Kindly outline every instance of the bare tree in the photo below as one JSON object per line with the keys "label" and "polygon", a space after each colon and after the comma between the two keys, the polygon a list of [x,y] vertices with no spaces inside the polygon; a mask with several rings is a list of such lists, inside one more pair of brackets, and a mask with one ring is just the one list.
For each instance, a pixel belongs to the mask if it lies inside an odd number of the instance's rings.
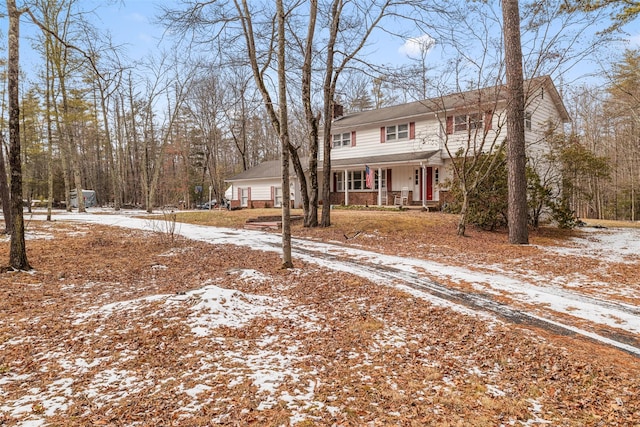
{"label": "bare tree", "polygon": [[286,191],[282,209],[282,226],[283,268],[293,268],[291,253],[291,232],[289,182],[289,141],[288,120],[287,97],[286,63],[285,54],[285,11],[283,7],[283,0],[277,0],[277,21],[278,43],[277,57],[278,61],[278,74],[279,108],[280,136],[282,151],[282,186],[284,191]]}
{"label": "bare tree", "polygon": [[328,39],[324,47],[325,53],[325,58],[323,62],[324,74],[323,91],[323,162],[322,191],[323,206],[320,226],[325,227],[331,226],[330,211],[331,169],[331,152],[333,141],[331,131],[334,112],[336,93],[338,82],[342,74],[351,62],[355,60],[365,47],[372,33],[386,16],[394,12],[394,7],[398,6],[394,1],[388,0],[378,2],[366,1],[366,8],[356,2],[352,5],[340,0],[332,0],[328,12]]}
{"label": "bare tree", "polygon": [[0,135],[0,198],[2,205],[3,215],[5,223],[5,227],[4,234],[10,234],[12,229],[11,212],[11,200],[9,188],[9,184],[7,178],[7,172],[5,158],[5,150],[6,144],[4,131]]}
{"label": "bare tree", "polygon": [[610,32],[620,29],[624,25],[633,21],[640,13],[640,1],[632,0],[566,0],[563,5],[564,9],[571,13],[577,10],[588,12],[598,11],[602,9],[606,9],[611,10],[612,25],[606,30]]}
{"label": "bare tree", "polygon": [[[4,130],[6,122],[4,122],[6,105],[3,101],[1,104],[0,119],[1,126],[0,129],[0,199],[2,206],[3,215],[5,223],[4,234],[10,234],[12,229],[11,222],[11,201],[9,185],[7,177],[7,167],[5,158],[5,149],[8,154],[8,148]],[[5,99],[7,78],[6,71],[3,70],[2,75],[2,80],[3,84],[2,89],[2,99]],[[7,65],[5,61],[1,61],[0,64],[3,67]]]}
{"label": "bare tree", "polygon": [[11,210],[12,224],[9,259],[9,267],[16,270],[30,270],[31,268],[27,258],[23,212],[22,177],[20,134],[19,83],[19,22],[22,12],[18,9],[14,0],[7,0],[7,9],[9,17],[8,44],[8,89],[9,111],[9,142],[10,146],[9,161],[11,180],[10,186],[11,190]]}
{"label": "bare tree", "polygon": [[[140,164],[144,204],[147,212],[152,213],[160,175],[162,171],[165,152],[171,140],[173,128],[177,122],[191,84],[196,75],[194,69],[179,69],[177,58],[173,58],[173,66],[169,66],[165,63],[169,60],[165,55],[159,62],[152,60],[148,65],[149,75],[153,77],[147,80],[146,97],[143,109],[143,133]],[[161,100],[166,107],[161,125],[156,122],[157,108]]]}

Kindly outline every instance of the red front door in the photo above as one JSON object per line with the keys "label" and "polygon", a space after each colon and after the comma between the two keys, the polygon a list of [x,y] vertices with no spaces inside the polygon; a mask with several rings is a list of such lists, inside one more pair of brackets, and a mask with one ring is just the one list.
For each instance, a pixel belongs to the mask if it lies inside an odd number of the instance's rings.
{"label": "red front door", "polygon": [[426,178],[426,200],[431,201],[429,200],[433,200],[433,168],[431,167],[427,167],[426,169],[427,173]]}

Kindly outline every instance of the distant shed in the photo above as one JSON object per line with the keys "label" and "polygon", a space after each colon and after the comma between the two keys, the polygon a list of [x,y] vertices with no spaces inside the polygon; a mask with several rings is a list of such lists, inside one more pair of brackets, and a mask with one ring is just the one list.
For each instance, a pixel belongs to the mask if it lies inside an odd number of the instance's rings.
{"label": "distant shed", "polygon": [[[82,190],[82,193],[85,207],[92,207],[97,206],[97,201],[96,194],[94,190]],[[70,190],[70,203],[73,208],[78,208],[77,190]]]}

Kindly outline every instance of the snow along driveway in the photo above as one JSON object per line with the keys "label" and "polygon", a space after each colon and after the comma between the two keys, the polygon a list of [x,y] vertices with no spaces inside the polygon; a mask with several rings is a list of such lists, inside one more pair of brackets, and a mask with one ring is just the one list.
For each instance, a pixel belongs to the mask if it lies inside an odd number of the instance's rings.
{"label": "snow along driveway", "polygon": [[[515,322],[531,324],[565,334],[577,334],[640,356],[640,307],[620,302],[587,296],[558,286],[540,284],[542,277],[514,275],[506,271],[483,272],[421,259],[384,255],[371,251],[349,248],[336,244],[293,238],[292,249],[294,258],[335,270],[345,271],[371,280],[377,283],[404,287],[411,292],[434,303],[465,312],[471,311],[498,316]],[[213,244],[230,244],[268,251],[280,251],[281,235],[251,230],[234,229],[177,223],[174,232],[185,237]],[[61,213],[54,216],[55,220],[76,221],[145,230],[166,232],[167,221],[135,218],[131,215],[141,216],[139,212],[116,214],[90,214]],[[606,249],[620,256],[634,252],[635,245],[640,241],[640,229],[625,230],[617,234],[613,233],[605,234],[602,239],[589,239],[589,243],[582,242],[582,253],[596,254]],[[438,279],[456,282],[466,282],[483,289],[484,293],[467,293],[438,284]],[[508,305],[499,302],[490,295],[507,293],[512,302]],[[548,248],[559,252],[567,249]],[[424,272],[435,279],[429,280]],[[43,219],[41,215],[31,219]]]}

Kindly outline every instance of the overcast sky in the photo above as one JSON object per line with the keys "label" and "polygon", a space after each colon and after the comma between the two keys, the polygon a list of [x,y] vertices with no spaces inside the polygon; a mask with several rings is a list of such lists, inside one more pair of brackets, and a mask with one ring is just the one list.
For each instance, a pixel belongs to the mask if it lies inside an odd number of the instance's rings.
{"label": "overcast sky", "polygon": [[[166,0],[111,0],[83,0],[79,3],[86,11],[95,6],[95,14],[90,18],[97,28],[111,33],[114,43],[122,46],[126,63],[144,59],[160,49],[159,44],[165,29],[156,21],[160,11],[160,3],[169,4],[175,7],[178,2]],[[409,63],[409,58],[420,58],[422,49],[427,49],[431,61],[435,64],[444,60],[433,46],[433,40],[430,36],[417,32],[404,41],[390,36],[385,31],[376,31],[373,36],[370,50],[371,56],[380,63],[393,64]],[[21,61],[24,71],[39,68],[40,60],[32,52],[30,47],[33,43],[33,34],[38,30],[23,17],[21,31]],[[625,27],[630,41],[628,46],[633,48],[640,46],[640,19]],[[1,41],[6,45],[6,36],[7,18],[0,19]],[[586,67],[597,67],[594,63]],[[166,46],[170,45],[171,40],[167,40]],[[618,49],[613,51],[618,53],[623,49]],[[0,9],[5,6],[0,4]]]}

